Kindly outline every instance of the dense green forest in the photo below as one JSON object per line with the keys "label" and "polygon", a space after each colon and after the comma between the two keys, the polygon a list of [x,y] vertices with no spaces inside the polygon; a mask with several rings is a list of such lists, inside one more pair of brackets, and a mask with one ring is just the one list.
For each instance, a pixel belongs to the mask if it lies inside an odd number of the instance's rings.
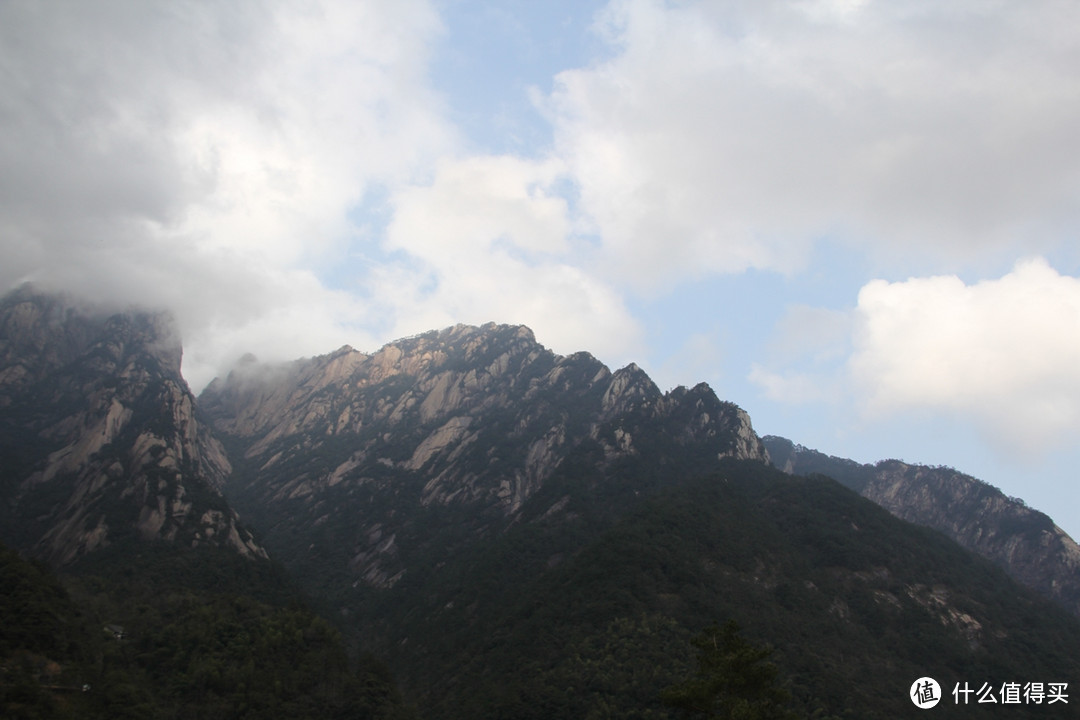
{"label": "dense green forest", "polygon": [[350,662],[337,629],[309,610],[279,571],[270,564],[242,559],[227,551],[199,550],[180,552],[169,546],[153,544],[108,550],[58,580],[47,567],[27,561],[5,547],[0,552],[0,610],[4,621],[0,636],[0,715],[7,718],[149,718],[203,720],[221,718],[349,718],[394,719],[411,717],[384,666],[368,656]]}
{"label": "dense green forest", "polygon": [[[759,463],[730,462],[721,473],[691,479],[669,478],[646,494],[623,493],[622,512],[613,514],[601,486],[619,478],[564,474],[534,498],[542,509],[563,493],[571,499],[557,517],[540,512],[449,560],[408,575],[393,590],[358,597],[358,612],[379,621],[356,626],[366,645],[384,657],[426,716],[442,718],[678,718],[681,711],[664,701],[665,692],[695,675],[693,638],[709,627],[736,620],[748,642],[773,648],[777,686],[791,698],[784,706],[801,717],[896,718],[915,709],[906,695],[914,679],[931,674],[950,690],[956,682],[1050,681],[1080,675],[1080,626],[1068,615],[937,533],[904,523],[829,478],[792,478]],[[1009,707],[1010,717],[1070,717],[1068,706]],[[981,717],[989,710],[938,706],[939,717]]]}
{"label": "dense green forest", "polygon": [[[151,542],[94,552],[61,576],[6,549],[0,553],[4,629],[0,635],[0,715],[12,718],[489,718],[493,719],[758,717],[882,719],[909,716],[915,709],[907,697],[912,680],[930,674],[948,693],[955,683],[1068,682],[1080,675],[1080,628],[1074,619],[935,532],[905,524],[827,477],[792,478],[758,463],[726,462],[719,473],[693,477],[673,475],[638,485],[633,467],[570,463],[524,507],[519,519],[448,554],[418,544],[408,572],[392,589],[355,588],[346,612],[313,613],[282,568],[217,549],[185,550]],[[1071,705],[1017,705],[1007,708],[1012,718],[1069,718]],[[935,717],[997,717],[1002,707],[955,707],[948,696]],[[445,508],[424,518],[453,523],[453,510]]]}

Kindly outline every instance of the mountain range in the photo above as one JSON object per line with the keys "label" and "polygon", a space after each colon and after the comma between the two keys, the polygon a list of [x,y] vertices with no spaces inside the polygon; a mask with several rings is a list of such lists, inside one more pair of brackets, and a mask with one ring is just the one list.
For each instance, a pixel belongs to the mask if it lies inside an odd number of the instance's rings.
{"label": "mountain range", "polygon": [[[613,371],[587,353],[556,356],[521,325],[457,326],[396,341],[371,354],[345,347],[323,356],[267,365],[248,355],[194,398],[180,374],[181,346],[168,314],[139,311],[105,313],[23,287],[0,301],[0,540],[26,557],[48,563],[29,571],[16,556],[4,566],[26,588],[23,616],[49,598],[50,618],[65,618],[45,640],[29,631],[3,638],[5,686],[48,716],[115,716],[123,694],[144,717],[259,717],[288,710],[289,717],[680,717],[674,693],[704,668],[695,636],[729,620],[772,664],[778,693],[759,717],[896,717],[911,713],[910,686],[919,676],[935,675],[947,694],[938,714],[979,715],[984,708],[947,706],[959,684],[1067,683],[1080,673],[1080,550],[1047,516],[958,471],[886,461],[868,466],[814,452],[782,438],[757,436],[747,413],[703,385],[664,392],[635,364]],[[52,667],[124,692],[65,696],[42,668]],[[1010,707],[1015,717],[1069,717],[1067,702]],[[125,627],[120,650],[94,626]]]}

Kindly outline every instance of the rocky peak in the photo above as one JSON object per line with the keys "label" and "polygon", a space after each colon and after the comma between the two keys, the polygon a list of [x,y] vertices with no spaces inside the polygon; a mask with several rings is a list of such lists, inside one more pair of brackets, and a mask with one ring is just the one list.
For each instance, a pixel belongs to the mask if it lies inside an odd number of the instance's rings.
{"label": "rocky peak", "polygon": [[682,443],[704,442],[725,437],[726,445],[717,453],[721,457],[729,457],[737,459],[751,459],[769,463],[769,455],[762,440],[753,429],[749,415],[734,403],[722,401],[707,383],[702,382],[690,389],[682,386],[676,387],[661,400],[660,406],[680,430]]}
{"label": "rocky peak", "polygon": [[290,524],[307,515],[316,523],[328,510],[363,495],[394,495],[396,511],[371,517],[356,541],[352,569],[368,583],[391,584],[400,570],[394,557],[403,540],[407,515],[400,505],[466,507],[495,518],[513,518],[573,452],[587,444],[599,448],[606,463],[615,463],[657,443],[695,449],[695,457],[768,458],[745,413],[732,404],[720,402],[706,384],[664,395],[642,369],[632,364],[613,372],[586,352],[561,357],[540,345],[527,327],[489,324],[480,327],[459,325],[389,343],[370,355],[346,347],[327,355],[275,366],[248,363],[209,385],[198,399],[219,432],[229,436],[242,454],[242,468],[231,486],[236,497],[255,498],[260,509],[271,505]]}
{"label": "rocky peak", "polygon": [[231,468],[221,445],[196,416],[193,396],[180,375],[181,348],[171,318],[166,314],[133,312],[102,316],[78,307],[63,298],[30,293],[24,290],[0,301],[0,447],[6,460],[0,481],[4,503],[6,541],[63,565],[93,550],[127,538],[158,539],[186,544],[223,544],[245,555],[265,556],[265,552],[238,523],[219,492]]}
{"label": "rocky peak", "polygon": [[[543,351],[527,327],[489,324],[482,327],[460,325],[390,343],[369,355],[345,346],[330,354],[279,365],[238,364],[224,380],[216,379],[204,390],[200,402],[215,418],[216,426],[226,433],[247,436],[269,433],[270,440],[327,424],[332,416],[337,420],[330,429],[331,435],[358,429],[359,409],[352,400],[382,387],[390,391],[376,408],[366,408],[396,424],[417,411],[424,421],[453,412],[473,392],[510,373],[511,365],[535,359]],[[397,386],[411,385],[404,397],[396,396]],[[301,418],[291,411],[298,407],[306,408]]]}
{"label": "rocky peak", "polygon": [[601,406],[604,413],[613,416],[627,411],[636,405],[651,401],[656,401],[662,397],[662,393],[648,375],[633,362],[625,367],[618,370],[611,376],[601,402]]}
{"label": "rocky peak", "polygon": [[99,308],[85,307],[64,296],[41,293],[30,286],[24,286],[5,297],[0,303],[0,394],[28,385],[76,360],[85,363],[89,370],[113,374],[132,367],[131,361],[153,361],[160,364],[164,372],[179,377],[182,354],[181,344],[172,316],[164,312],[109,313]]}
{"label": "rocky peak", "polygon": [[8,394],[33,382],[45,374],[65,364],[85,350],[97,332],[96,323],[86,318],[79,317],[75,310],[61,298],[38,293],[27,285],[9,295],[0,302],[0,403],[4,402]]}
{"label": "rocky peak", "polygon": [[96,345],[109,360],[119,366],[136,359],[153,359],[160,363],[162,372],[170,376],[179,376],[182,359],[182,346],[172,315],[164,312],[140,313],[123,313],[110,316],[105,322],[101,340]]}

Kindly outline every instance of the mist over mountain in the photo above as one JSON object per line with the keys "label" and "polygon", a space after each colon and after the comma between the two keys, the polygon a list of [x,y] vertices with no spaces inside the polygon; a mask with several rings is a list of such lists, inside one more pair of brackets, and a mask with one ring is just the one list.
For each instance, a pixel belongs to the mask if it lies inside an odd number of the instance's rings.
{"label": "mist over mountain", "polygon": [[[122,706],[144,717],[266,717],[474,718],[682,717],[670,699],[695,676],[695,642],[711,627],[735,620],[741,642],[771,658],[770,708],[802,717],[894,718],[911,712],[910,683],[934,675],[948,692],[956,683],[1067,682],[1079,674],[1075,544],[1045,516],[955,471],[887,462],[868,467],[814,453],[781,438],[759,438],[746,412],[703,385],[663,392],[634,364],[613,371],[586,352],[557,356],[520,325],[455,326],[392,342],[370,354],[349,348],[288,363],[262,363],[249,355],[195,398],[179,374],[181,347],[167,315],[138,311],[100,315],[67,299],[23,289],[0,301],[0,483],[3,543],[49,565],[32,570],[5,554],[2,570],[21,584],[15,616],[66,618],[44,636],[16,622],[0,640],[4,663],[5,710],[31,704],[45,716],[114,717]],[[1068,717],[1064,703],[1010,707],[1014,717]],[[75,683],[99,687],[76,702],[62,696]]]}
{"label": "mist over mountain", "polygon": [[232,469],[221,445],[197,415],[194,398],[180,374],[181,348],[169,316],[158,313],[133,313],[98,316],[87,314],[69,300],[23,289],[0,302],[0,450],[2,460],[3,540],[64,566],[93,550],[132,539],[159,540],[193,546],[205,544],[226,546],[243,555],[266,557],[265,551],[237,521],[220,491]]}
{"label": "mist over mountain", "polygon": [[[4,625],[0,633],[0,716],[45,718],[257,718],[280,713],[291,718],[391,717],[399,703],[381,668],[349,662],[336,630],[305,607],[304,597],[232,509],[221,490],[232,469],[224,449],[202,417],[180,372],[181,348],[169,315],[147,312],[103,313],[70,299],[23,288],[0,300],[0,586],[4,587]],[[60,580],[44,566],[31,564],[7,547],[29,558],[47,561]]]}

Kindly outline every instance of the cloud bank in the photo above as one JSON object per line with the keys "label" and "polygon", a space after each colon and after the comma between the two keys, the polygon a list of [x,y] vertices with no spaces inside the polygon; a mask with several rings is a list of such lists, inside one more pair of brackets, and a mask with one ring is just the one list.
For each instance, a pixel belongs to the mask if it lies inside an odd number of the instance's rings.
{"label": "cloud bank", "polygon": [[850,374],[867,413],[874,415],[928,408],[958,415],[986,431],[996,443],[1007,443],[1010,450],[1037,452],[1078,434],[1080,422],[1080,279],[1060,275],[1041,258],[1019,262],[1013,271],[999,279],[967,285],[955,276],[939,276],[892,283],[874,280],[859,293],[854,352],[850,359]]}
{"label": "cloud bank", "polygon": [[727,3],[614,0],[599,21],[616,53],[604,63],[559,74],[545,105],[555,129],[557,149],[580,188],[582,210],[594,221],[617,277],[637,287],[669,286],[686,277],[752,268],[799,271],[814,240],[829,235],[888,257],[965,261],[987,251],[1013,252],[1022,243],[1027,253],[1061,244],[1080,223],[1080,143],[1074,130],[1080,123],[1080,97],[1074,75],[1080,63],[1080,6],[1055,2],[863,2],[828,0],[793,2]]}
{"label": "cloud bank", "polygon": [[216,3],[5,3],[0,8],[0,111],[5,120],[0,139],[0,166],[20,169],[0,174],[0,241],[5,261],[0,279],[6,286],[26,280],[116,306],[131,303],[172,308],[181,324],[188,348],[184,372],[199,385],[226,360],[247,349],[273,356],[324,349],[342,342],[343,328],[366,315],[362,302],[323,283],[317,270],[344,247],[363,243],[347,214],[373,187],[411,182],[454,140],[454,131],[440,119],[441,100],[424,81],[429,45],[441,30],[438,17],[426,3],[260,3],[240,1]]}
{"label": "cloud bank", "polygon": [[882,422],[898,418],[943,417],[979,431],[996,456],[1025,460],[1074,444],[1080,430],[1080,279],[1060,274],[1040,256],[1018,262],[1012,271],[998,278],[966,283],[953,274],[894,281],[874,280],[863,286],[850,312],[794,307],[778,326],[774,357],[753,366],[747,378],[772,400],[788,405],[809,404],[824,408],[842,409],[860,424]]}

